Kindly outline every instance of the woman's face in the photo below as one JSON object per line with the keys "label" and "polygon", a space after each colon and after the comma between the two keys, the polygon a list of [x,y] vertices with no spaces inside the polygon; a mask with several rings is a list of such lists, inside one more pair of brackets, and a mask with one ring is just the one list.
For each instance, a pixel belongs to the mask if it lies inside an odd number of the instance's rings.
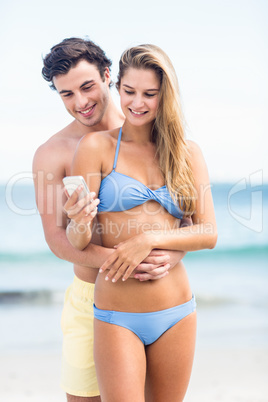
{"label": "woman's face", "polygon": [[150,69],[143,69],[129,68],[121,80],[119,91],[121,102],[121,108],[127,119],[131,124],[140,126],[151,123],[155,120],[158,108],[160,87],[160,81],[154,70]]}

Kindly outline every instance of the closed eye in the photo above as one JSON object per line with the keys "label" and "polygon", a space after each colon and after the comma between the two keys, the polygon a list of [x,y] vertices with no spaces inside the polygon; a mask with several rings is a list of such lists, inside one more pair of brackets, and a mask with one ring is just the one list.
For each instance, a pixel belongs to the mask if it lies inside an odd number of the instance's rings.
{"label": "closed eye", "polygon": [[83,87],[83,90],[90,90],[93,86],[94,85],[89,85],[91,86]]}

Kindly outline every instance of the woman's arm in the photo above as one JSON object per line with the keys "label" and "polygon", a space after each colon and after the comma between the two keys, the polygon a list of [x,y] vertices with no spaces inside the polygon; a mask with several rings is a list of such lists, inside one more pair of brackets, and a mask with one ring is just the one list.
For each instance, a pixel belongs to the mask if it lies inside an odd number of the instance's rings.
{"label": "woman's arm", "polygon": [[99,190],[101,179],[102,156],[101,152],[102,148],[100,139],[102,138],[96,134],[91,133],[82,138],[78,145],[74,158],[72,166],[72,175],[79,175],[83,176],[91,192],[85,197],[78,201],[79,195],[82,190],[82,186],[78,187],[70,198],[66,192],[68,199],[64,207],[69,219],[71,219],[66,229],[66,235],[70,243],[76,248],[80,250],[85,249],[90,242],[92,237],[92,228],[93,220],[97,213],[97,206],[99,203],[99,199],[95,198]]}
{"label": "woman's arm", "polygon": [[114,282],[122,276],[122,280],[126,280],[138,264],[149,254],[151,250],[156,248],[191,251],[214,248],[217,240],[217,230],[213,203],[207,168],[200,148],[194,142],[189,142],[189,146],[191,157],[192,170],[194,175],[196,195],[196,210],[192,217],[193,222],[192,226],[171,230],[147,231],[119,244],[114,252],[100,268],[100,272],[110,269],[105,278],[108,280],[112,278]]}
{"label": "woman's arm", "polygon": [[[135,279],[139,279],[141,281],[159,279],[167,275],[171,269],[181,261],[187,253],[186,251],[176,250],[169,250],[153,249],[149,255],[144,261],[140,263],[138,267],[136,267],[132,274]],[[190,226],[193,224],[191,218],[183,218],[180,223],[180,228]],[[168,258],[164,266],[160,258],[161,263],[157,268],[155,265],[156,259],[159,258],[158,255],[163,259],[163,251]],[[155,263],[150,265],[151,260]]]}
{"label": "woman's arm", "polygon": [[65,204],[64,208],[70,221],[66,229],[66,235],[68,239],[72,246],[80,250],[85,249],[91,240],[92,236],[92,226],[93,220],[97,213],[97,205],[99,204],[99,200],[95,198],[96,194],[91,192],[85,197],[78,201],[79,195],[82,190],[82,186],[79,186],[72,195],[73,196],[69,197],[66,191],[66,196],[69,198]]}

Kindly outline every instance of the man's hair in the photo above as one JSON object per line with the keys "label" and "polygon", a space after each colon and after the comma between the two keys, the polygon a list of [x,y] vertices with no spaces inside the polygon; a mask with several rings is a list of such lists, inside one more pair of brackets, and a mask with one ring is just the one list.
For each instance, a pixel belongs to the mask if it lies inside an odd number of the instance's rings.
{"label": "man's hair", "polygon": [[42,75],[44,79],[50,83],[50,87],[55,90],[56,89],[53,83],[53,78],[58,75],[67,74],[71,68],[75,67],[81,60],[85,60],[96,66],[103,81],[106,68],[110,71],[110,67],[112,64],[111,60],[107,58],[105,52],[97,45],[88,39],[76,38],[66,38],[60,43],[52,47],[49,53],[43,59],[44,66],[42,69]]}

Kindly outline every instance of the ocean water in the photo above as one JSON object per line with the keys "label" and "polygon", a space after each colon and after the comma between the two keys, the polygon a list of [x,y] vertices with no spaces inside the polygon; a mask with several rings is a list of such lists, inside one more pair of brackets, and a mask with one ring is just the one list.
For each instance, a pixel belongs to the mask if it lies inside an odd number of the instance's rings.
{"label": "ocean water", "polygon": [[[198,307],[198,341],[201,346],[206,344],[224,347],[253,347],[268,346],[268,185],[244,180],[239,183],[212,184],[212,189],[219,235],[218,243],[216,249],[188,253],[184,259],[188,272],[193,291],[196,296]],[[0,352],[39,349],[59,350],[61,341],[60,321],[64,292],[73,279],[72,265],[55,257],[49,249],[44,238],[40,217],[36,209],[33,184],[23,185],[14,183],[10,186],[0,186],[1,227],[0,233],[0,313],[2,328],[0,335]]]}

